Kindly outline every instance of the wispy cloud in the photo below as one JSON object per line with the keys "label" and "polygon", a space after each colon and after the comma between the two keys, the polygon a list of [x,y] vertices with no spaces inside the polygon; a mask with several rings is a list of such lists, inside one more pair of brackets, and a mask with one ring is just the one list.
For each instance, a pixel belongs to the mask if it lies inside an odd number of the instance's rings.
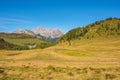
{"label": "wispy cloud", "polygon": [[34,23],[31,21],[19,18],[12,18],[0,17],[0,32],[4,32],[2,31],[8,32],[12,31],[12,30],[20,28],[20,29],[25,28],[28,26],[26,25],[30,25]]}
{"label": "wispy cloud", "polygon": [[3,23],[1,22],[6,23],[32,23],[32,21],[30,21],[22,19],[10,18],[4,18],[0,17],[0,23]]}
{"label": "wispy cloud", "polygon": [[9,29],[9,27],[7,26],[0,26],[1,29]]}

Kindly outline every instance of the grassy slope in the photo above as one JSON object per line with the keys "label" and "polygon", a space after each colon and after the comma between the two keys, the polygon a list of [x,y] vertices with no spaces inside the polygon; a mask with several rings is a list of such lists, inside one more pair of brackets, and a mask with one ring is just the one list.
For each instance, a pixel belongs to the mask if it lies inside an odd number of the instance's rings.
{"label": "grassy slope", "polygon": [[116,38],[120,37],[120,19],[116,18],[113,18],[109,19],[111,18],[104,20],[95,22],[95,23],[88,25],[84,27],[78,27],[80,28],[73,29],[66,33],[66,34],[57,42],[61,44],[62,43],[66,43],[70,45],[70,42],[74,40],[91,40],[98,39],[96,40],[100,39],[104,41],[104,39],[108,38],[106,39]]}
{"label": "grassy slope", "polygon": [[[0,53],[0,70],[3,70],[4,72],[1,71],[1,79],[22,79],[29,80],[27,79],[44,80],[59,80],[63,79],[68,80],[107,80],[105,79],[114,80],[119,80],[120,78],[119,73],[120,75],[120,38],[116,39],[106,40],[103,41],[99,40],[93,42],[91,41],[86,41],[81,43],[79,40],[74,42],[73,46],[69,46],[61,44],[57,45],[56,46],[44,49],[38,49],[22,51],[11,51],[1,50]],[[17,54],[14,56],[8,56],[11,54]]]}
{"label": "grassy slope", "polygon": [[[26,80],[62,80],[60,79],[65,80],[120,80],[120,37],[112,36],[113,37],[105,38],[105,37],[98,39],[91,39],[93,40],[88,39],[78,40],[80,39],[72,40],[71,42],[71,46],[65,44],[68,42],[62,43],[64,44],[59,44],[55,46],[44,49],[38,49],[22,51],[13,51],[7,50],[9,51],[4,50],[0,50],[0,78],[5,80],[14,79],[21,80],[19,79]],[[16,56],[10,56],[10,54],[14,54]]]}
{"label": "grassy slope", "polygon": [[19,46],[11,44],[7,42],[3,39],[0,38],[0,49],[15,49]]}
{"label": "grassy slope", "polygon": [[0,38],[2,38],[6,41],[12,44],[20,46],[26,46],[27,47],[29,45],[36,44],[38,48],[39,47],[40,48],[50,46],[48,45],[52,45],[53,44],[49,42],[41,39],[35,38],[35,37],[24,34],[10,34],[4,33],[0,33]]}

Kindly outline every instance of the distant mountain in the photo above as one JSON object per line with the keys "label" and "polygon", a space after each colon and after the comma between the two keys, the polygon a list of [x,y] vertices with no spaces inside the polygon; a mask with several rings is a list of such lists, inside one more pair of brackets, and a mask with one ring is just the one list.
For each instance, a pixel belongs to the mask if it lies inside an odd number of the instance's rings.
{"label": "distant mountain", "polygon": [[26,34],[38,37],[39,38],[40,38],[54,42],[55,41],[63,35],[63,33],[58,29],[54,29],[40,28],[36,28],[31,31],[29,30],[16,30],[11,33],[24,34]]}
{"label": "distant mountain", "polygon": [[34,32],[33,32],[29,30],[16,30],[11,33],[23,34],[27,34],[30,35],[35,36]]}
{"label": "distant mountain", "polygon": [[63,42],[61,43],[68,42],[69,46],[71,43],[69,42],[76,40],[87,40],[100,39],[109,38],[107,39],[111,38],[115,38],[120,37],[120,19],[118,18],[109,18],[105,20],[97,21],[94,23],[88,25],[84,27],[80,27],[73,29],[68,32],[62,37],[59,39],[58,43],[59,43]]}
{"label": "distant mountain", "polygon": [[40,28],[36,28],[32,30],[36,35],[38,37],[42,37],[42,38],[50,41],[54,41],[64,35],[63,34],[59,29],[54,29]]}

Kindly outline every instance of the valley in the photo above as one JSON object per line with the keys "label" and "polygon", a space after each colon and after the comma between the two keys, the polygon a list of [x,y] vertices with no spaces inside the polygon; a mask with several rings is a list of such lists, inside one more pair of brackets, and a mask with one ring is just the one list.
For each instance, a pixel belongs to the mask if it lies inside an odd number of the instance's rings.
{"label": "valley", "polygon": [[[120,34],[120,29],[118,24],[120,21],[119,19],[108,19],[93,25],[92,24],[88,27],[82,27],[74,29],[70,31],[61,37],[55,45],[45,48],[39,48],[27,50],[10,50],[1,49],[0,52],[0,80],[62,80],[112,80],[120,80]],[[102,29],[100,25],[107,25],[110,24],[109,28],[107,29],[106,30],[106,26],[102,26]]]}
{"label": "valley", "polygon": [[[8,50],[9,51],[3,50],[1,50],[0,53],[0,70],[5,72],[1,72],[0,74],[1,76],[0,78],[3,80],[15,79],[20,80],[34,80],[32,79],[39,80],[61,80],[61,76],[63,79],[70,80],[108,80],[106,79],[115,80],[119,80],[120,78],[120,37],[118,41],[118,39],[107,40],[103,42],[101,41],[97,41],[97,43],[95,43],[89,42],[83,45],[80,44],[83,44],[79,42],[78,41],[77,46],[65,46],[58,45],[51,47],[43,49],[25,50],[21,51],[17,51],[13,50],[14,51]],[[12,56],[11,56],[8,54],[17,54]]]}

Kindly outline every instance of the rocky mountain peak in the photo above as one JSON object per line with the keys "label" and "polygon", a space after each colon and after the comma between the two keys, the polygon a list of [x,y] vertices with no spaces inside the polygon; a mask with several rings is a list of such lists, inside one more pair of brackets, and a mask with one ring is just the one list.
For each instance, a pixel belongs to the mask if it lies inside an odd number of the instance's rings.
{"label": "rocky mountain peak", "polygon": [[64,34],[58,29],[51,29],[40,27],[33,29],[32,31],[28,30],[16,30],[11,33],[25,34],[32,35],[33,36],[37,36],[38,38],[42,38],[46,40],[53,41],[57,41],[55,40],[59,38]]}
{"label": "rocky mountain peak", "polygon": [[35,34],[40,34],[38,35],[45,36],[47,38],[58,38],[62,36],[64,34],[58,29],[51,29],[40,27],[38,28],[36,28],[32,30]]}
{"label": "rocky mountain peak", "polygon": [[11,33],[23,34],[27,34],[30,35],[35,36],[34,32],[33,32],[29,30],[25,29],[26,30],[16,30]]}

